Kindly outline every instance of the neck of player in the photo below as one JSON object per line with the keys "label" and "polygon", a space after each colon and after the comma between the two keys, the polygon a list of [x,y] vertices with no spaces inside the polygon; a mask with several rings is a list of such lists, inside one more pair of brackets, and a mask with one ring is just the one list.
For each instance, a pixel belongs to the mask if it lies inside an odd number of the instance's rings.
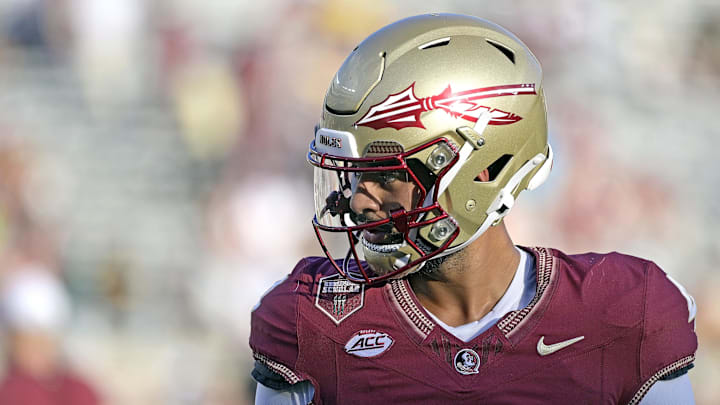
{"label": "neck of player", "polygon": [[409,276],[410,284],[418,299],[425,308],[449,326],[460,326],[480,319],[491,311],[507,290],[514,276],[520,261],[520,254],[515,247],[503,222],[489,229],[479,238],[464,249],[446,258],[437,270],[429,274],[422,271]]}

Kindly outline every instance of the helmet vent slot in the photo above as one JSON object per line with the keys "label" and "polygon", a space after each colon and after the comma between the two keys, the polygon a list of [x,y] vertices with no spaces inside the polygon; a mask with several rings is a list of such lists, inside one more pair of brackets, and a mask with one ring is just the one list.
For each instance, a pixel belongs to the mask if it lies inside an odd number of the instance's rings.
{"label": "helmet vent slot", "polygon": [[381,141],[376,141],[369,144],[365,152],[365,156],[383,156],[403,153],[404,149],[401,144],[394,141],[387,141],[379,140]]}
{"label": "helmet vent slot", "polygon": [[444,37],[446,38],[442,38],[431,41],[419,46],[418,49],[423,50],[429,49],[432,48],[445,46],[449,44],[451,39],[450,37]]}
{"label": "helmet vent slot", "polygon": [[515,56],[513,51],[507,47],[501,44],[491,40],[487,39],[486,38],[486,42],[491,45],[497,49],[502,53],[514,64],[515,64]]}
{"label": "helmet vent slot", "polygon": [[[487,167],[488,174],[488,178],[487,182],[493,182],[502,171],[513,156],[514,155],[506,154],[498,158],[495,162],[494,162]],[[479,174],[473,181],[480,182],[485,182],[480,178]]]}

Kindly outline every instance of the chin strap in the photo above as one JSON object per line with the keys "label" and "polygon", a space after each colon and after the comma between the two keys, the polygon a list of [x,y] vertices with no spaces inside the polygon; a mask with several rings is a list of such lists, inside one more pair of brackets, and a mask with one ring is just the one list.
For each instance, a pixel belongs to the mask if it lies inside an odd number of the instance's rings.
{"label": "chin strap", "polygon": [[452,248],[447,249],[435,257],[442,257],[458,251],[465,247],[474,241],[488,229],[500,222],[500,220],[506,216],[514,205],[515,200],[513,193],[525,177],[538,166],[544,162],[543,166],[533,177],[529,182],[528,190],[536,188],[546,180],[549,174],[552,163],[553,156],[551,147],[548,146],[549,150],[547,158],[544,154],[538,154],[523,165],[511,178],[505,186],[498,193],[495,199],[486,212],[487,216],[485,220],[474,234],[465,242]]}
{"label": "chin strap", "polygon": [[[458,160],[448,172],[443,177],[440,182],[437,196],[440,196],[447,188],[469,158],[471,153],[479,147],[476,144],[477,140],[473,140],[466,138],[466,141],[460,149],[458,153]],[[473,130],[479,139],[483,133],[492,117],[490,111],[488,110],[480,115],[473,128]]]}
{"label": "chin strap", "polygon": [[[546,180],[549,175],[552,166],[553,154],[552,149],[548,144],[548,155],[538,154],[523,165],[511,178],[506,185],[498,193],[495,199],[486,212],[487,218],[469,240],[455,247],[448,249],[436,256],[436,258],[445,256],[460,250],[475,240],[491,226],[496,225],[507,214],[514,205],[515,199],[512,193],[527,175],[539,165],[544,164],[528,183],[527,189],[532,190],[536,188]],[[458,155],[458,160],[441,180],[438,189],[438,196],[444,192],[469,158],[472,152],[479,148],[474,144],[478,141],[466,138],[466,141],[460,149]],[[480,137],[486,128],[491,118],[490,112],[486,111],[480,115],[472,130]],[[424,204],[426,205],[432,202],[432,188],[428,193]]]}

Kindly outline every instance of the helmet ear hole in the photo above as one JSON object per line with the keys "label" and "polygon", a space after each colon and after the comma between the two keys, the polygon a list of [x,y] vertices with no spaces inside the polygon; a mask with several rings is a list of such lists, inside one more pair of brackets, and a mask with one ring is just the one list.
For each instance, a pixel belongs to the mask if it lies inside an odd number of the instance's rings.
{"label": "helmet ear hole", "polygon": [[489,170],[487,169],[486,169],[476,176],[475,181],[478,182],[488,182],[490,178]]}
{"label": "helmet ear hole", "polygon": [[474,180],[476,182],[481,182],[481,183],[494,181],[506,166],[510,160],[514,155],[506,154],[500,157],[479,174],[478,174]]}

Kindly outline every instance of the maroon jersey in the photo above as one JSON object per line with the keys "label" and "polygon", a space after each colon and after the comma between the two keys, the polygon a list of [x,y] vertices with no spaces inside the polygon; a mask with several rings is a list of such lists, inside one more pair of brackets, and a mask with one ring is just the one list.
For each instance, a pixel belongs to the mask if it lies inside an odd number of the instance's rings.
{"label": "maroon jersey", "polygon": [[541,404],[554,403],[595,404],[638,403],[655,381],[687,370],[693,362],[697,341],[687,299],[653,262],[619,254],[586,254],[569,256],[553,249],[530,249],[536,257],[537,292],[528,307],[506,314],[497,324],[468,342],[463,342],[437,325],[421,306],[406,280],[394,280],[378,287],[366,287],[343,280],[325,258],[303,258],[289,276],[264,297],[252,315],[251,345],[257,363],[255,377],[272,373],[290,384],[309,379],[315,387],[314,404],[376,403],[387,399],[396,404]]}
{"label": "maroon jersey", "polygon": [[0,384],[0,405],[98,405],[100,401],[98,394],[86,383],[81,379],[69,373],[64,373],[47,380],[39,380],[20,371],[16,367],[11,367],[8,373]]}

